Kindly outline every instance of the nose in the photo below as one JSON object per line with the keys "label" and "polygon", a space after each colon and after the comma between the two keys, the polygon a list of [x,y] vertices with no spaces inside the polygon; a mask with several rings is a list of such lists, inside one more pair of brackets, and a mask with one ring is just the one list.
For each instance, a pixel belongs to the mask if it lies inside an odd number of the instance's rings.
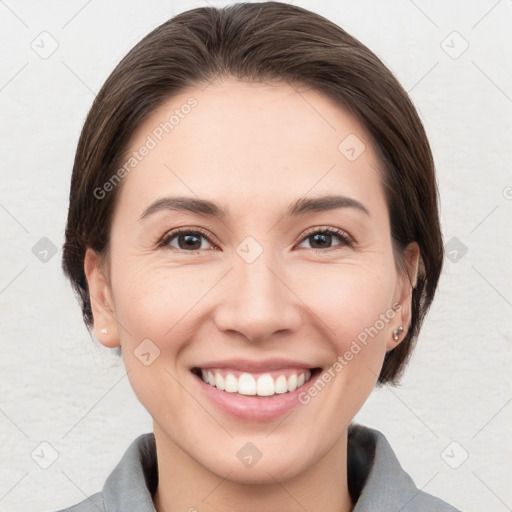
{"label": "nose", "polygon": [[236,332],[254,342],[263,341],[279,333],[290,333],[298,329],[302,320],[300,299],[293,289],[293,283],[289,283],[290,277],[275,260],[265,256],[266,250],[256,261],[249,263],[235,255],[233,268],[229,273],[220,292],[222,296],[215,309],[214,320],[218,329],[224,332]]}

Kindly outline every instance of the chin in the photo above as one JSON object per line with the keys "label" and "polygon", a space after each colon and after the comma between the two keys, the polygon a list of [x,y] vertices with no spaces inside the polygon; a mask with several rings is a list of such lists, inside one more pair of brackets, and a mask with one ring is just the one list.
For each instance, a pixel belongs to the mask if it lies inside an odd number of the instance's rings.
{"label": "chin", "polygon": [[287,440],[281,439],[282,443],[277,447],[275,446],[280,441],[274,438],[273,443],[266,442],[262,439],[237,437],[229,441],[231,446],[219,444],[217,449],[206,458],[207,451],[203,450],[197,454],[201,457],[195,460],[206,469],[220,478],[239,484],[257,485],[274,484],[278,481],[285,481],[296,477],[314,465],[316,458],[320,459],[321,455],[316,456],[311,451],[311,445],[303,447],[302,451],[294,442],[290,443],[290,435]]}
{"label": "chin", "polygon": [[264,463],[263,458],[251,467],[246,467],[242,464],[230,465],[221,468],[217,468],[215,472],[218,476],[234,483],[248,485],[265,485],[288,480],[295,477],[307,468],[298,465],[298,461],[294,459],[269,460]]}

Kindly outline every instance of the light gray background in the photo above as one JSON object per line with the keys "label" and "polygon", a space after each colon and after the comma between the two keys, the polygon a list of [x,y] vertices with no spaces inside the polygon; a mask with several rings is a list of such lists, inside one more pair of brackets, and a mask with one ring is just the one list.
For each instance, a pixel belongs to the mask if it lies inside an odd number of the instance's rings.
{"label": "light gray background", "polygon": [[[441,214],[448,255],[437,297],[401,387],[376,390],[358,416],[359,422],[379,429],[387,436],[401,462],[419,487],[467,511],[512,511],[511,468],[511,405],[510,354],[512,293],[510,264],[512,191],[511,159],[512,69],[511,49],[512,1],[300,1],[292,3],[319,12],[355,35],[383,59],[410,93],[424,121],[436,158],[441,196]],[[96,93],[121,57],[145,34],[178,12],[197,6],[226,5],[216,1],[24,1],[0,0],[0,42],[2,50],[0,85],[2,182],[0,197],[1,251],[0,299],[1,303],[0,511],[48,511],[68,506],[101,489],[105,479],[135,436],[151,430],[150,418],[133,395],[120,360],[91,341],[72,291],[61,271],[60,262],[71,169],[80,129]],[[40,252],[43,236],[56,246],[57,254]],[[59,44],[55,52],[47,56],[53,44]]]}

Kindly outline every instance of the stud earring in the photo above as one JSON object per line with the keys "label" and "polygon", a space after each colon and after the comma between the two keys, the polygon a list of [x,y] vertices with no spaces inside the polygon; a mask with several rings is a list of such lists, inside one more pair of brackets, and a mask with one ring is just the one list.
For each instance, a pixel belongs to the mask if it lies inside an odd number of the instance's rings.
{"label": "stud earring", "polygon": [[99,331],[103,334],[108,334],[108,329],[104,328]]}
{"label": "stud earring", "polygon": [[405,329],[401,326],[398,327],[392,331],[393,340],[398,341],[399,337],[399,333],[400,335],[404,330]]}

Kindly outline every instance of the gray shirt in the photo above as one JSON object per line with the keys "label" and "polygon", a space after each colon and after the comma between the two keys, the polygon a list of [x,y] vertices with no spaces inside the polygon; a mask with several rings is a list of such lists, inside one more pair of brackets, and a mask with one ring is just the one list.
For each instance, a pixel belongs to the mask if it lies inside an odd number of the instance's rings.
{"label": "gray shirt", "polygon": [[[385,436],[378,431],[359,425],[351,424],[348,431],[347,459],[349,491],[355,504],[352,512],[460,512],[449,504],[418,489],[411,478],[401,467]],[[155,438],[151,432],[140,436],[133,441],[118,464],[107,479],[101,492],[97,493],[80,503],[59,512],[155,512],[152,497],[158,485],[158,477]]]}

